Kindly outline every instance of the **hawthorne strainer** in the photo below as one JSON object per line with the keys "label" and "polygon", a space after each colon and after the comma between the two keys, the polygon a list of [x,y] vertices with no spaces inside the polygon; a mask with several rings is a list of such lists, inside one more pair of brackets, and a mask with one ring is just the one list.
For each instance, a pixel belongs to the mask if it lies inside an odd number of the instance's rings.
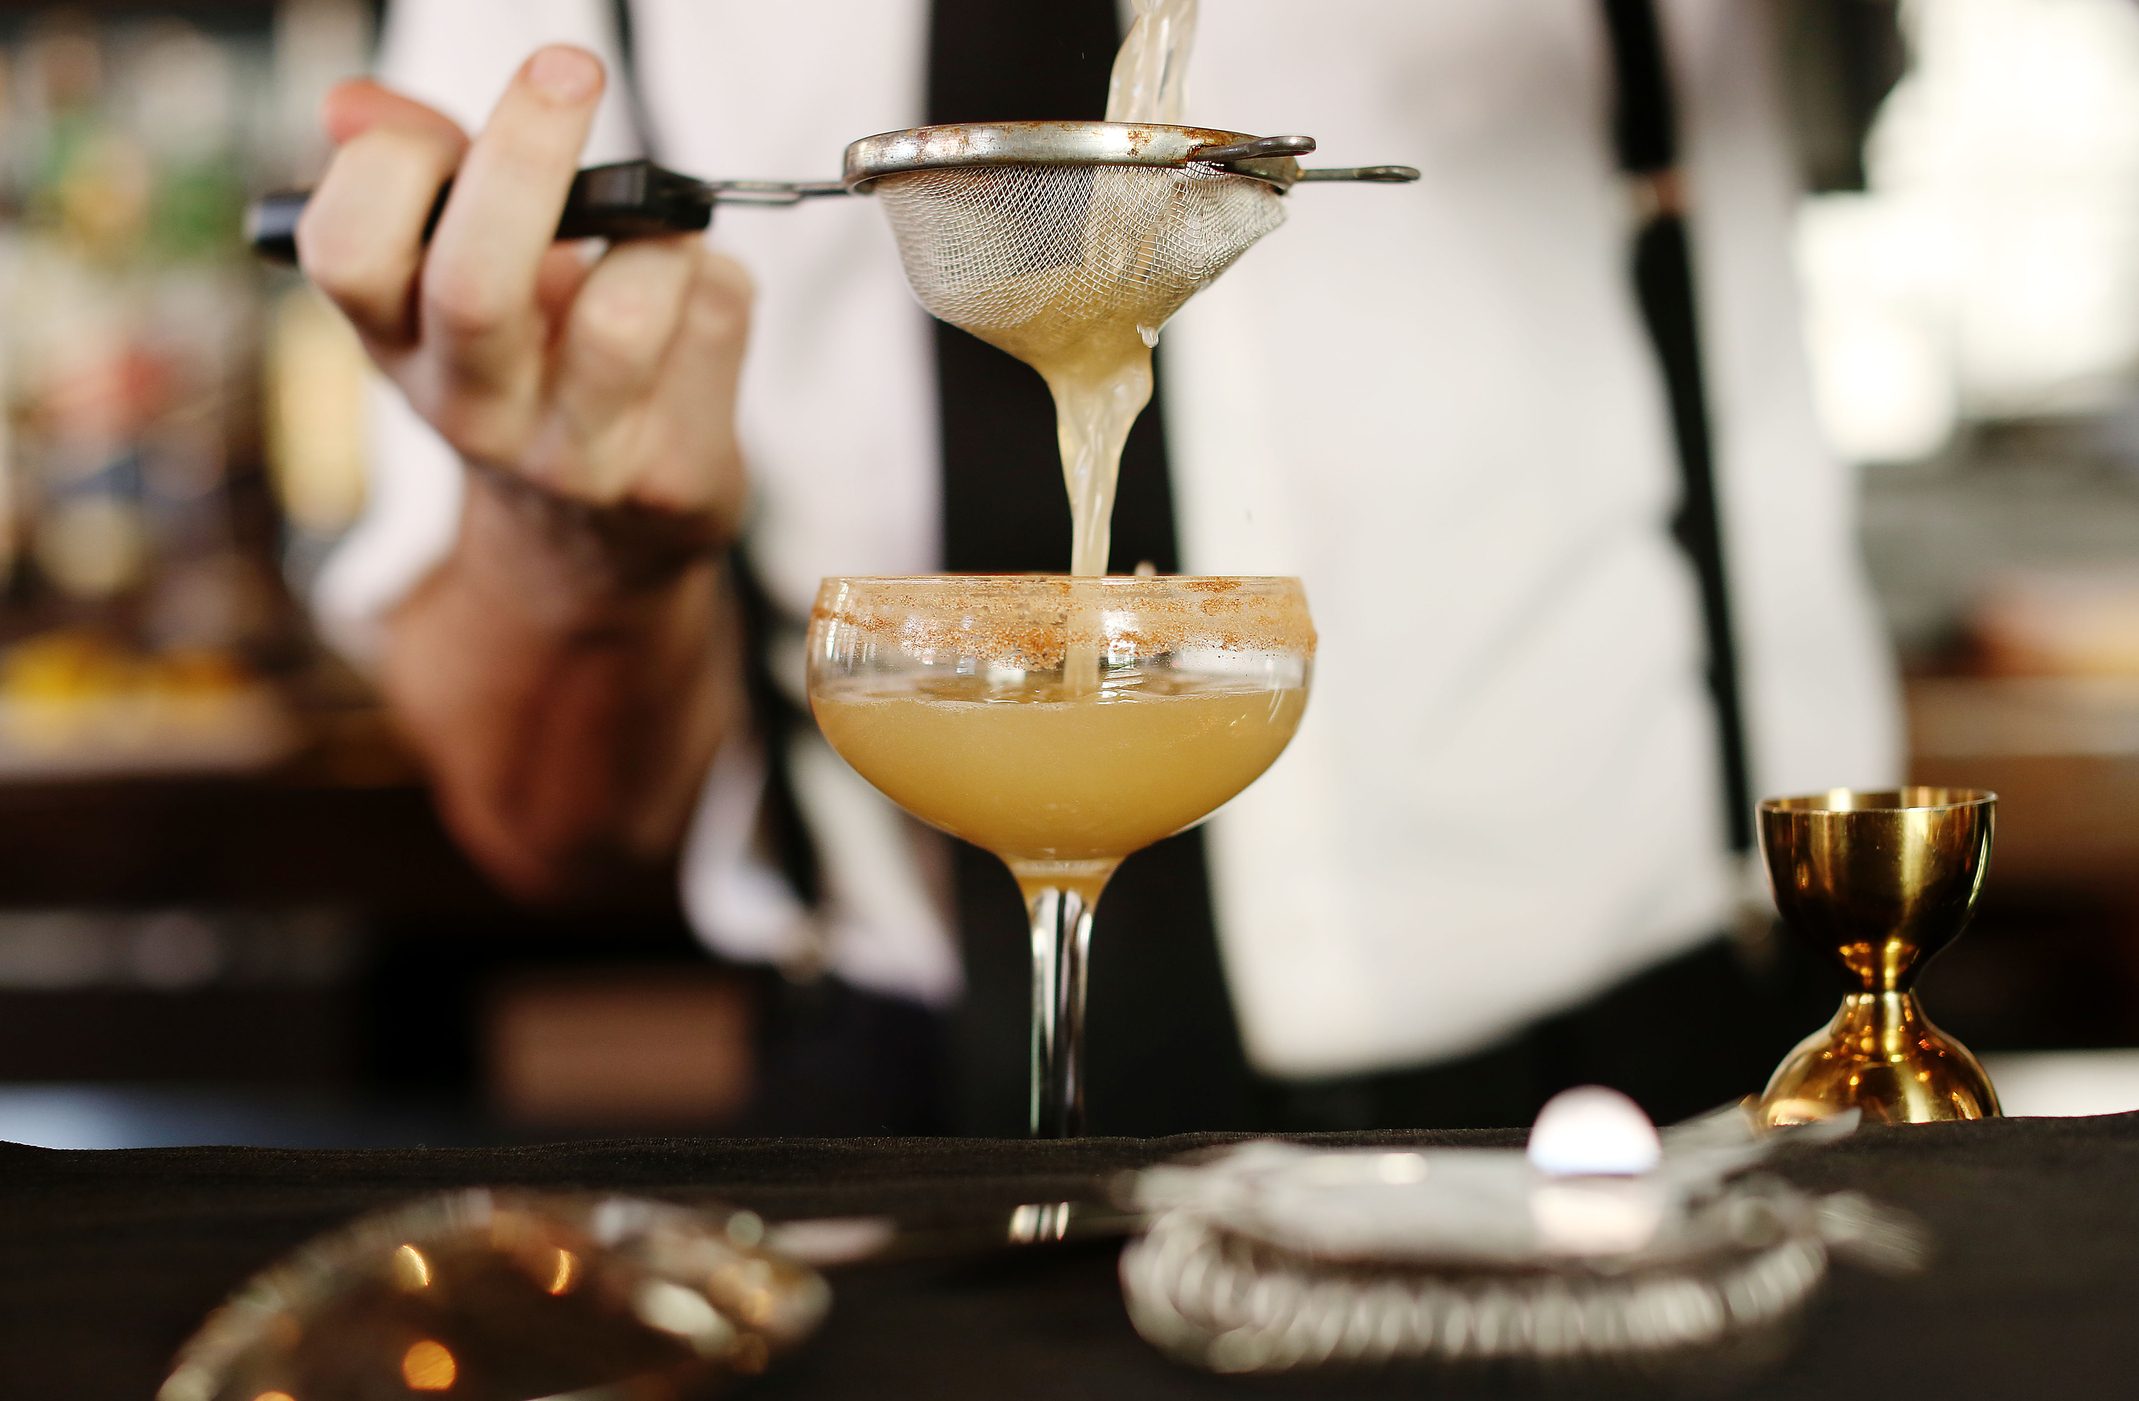
{"label": "hawthorne strainer", "polygon": [[[1132,321],[1152,336],[1180,305],[1284,219],[1283,193],[1302,181],[1412,182],[1419,172],[1404,166],[1302,169],[1296,158],[1316,149],[1313,139],[1144,123],[1025,121],[928,126],[870,136],[848,146],[840,181],[701,181],[640,160],[592,168],[577,176],[560,219],[558,237],[620,239],[705,229],[717,203],[786,205],[824,194],[867,193],[881,201],[917,299],[940,318],[1028,356],[1077,339],[1095,320]],[[295,260],[294,233],[307,193],[270,194],[251,208],[248,235],[266,256]]]}

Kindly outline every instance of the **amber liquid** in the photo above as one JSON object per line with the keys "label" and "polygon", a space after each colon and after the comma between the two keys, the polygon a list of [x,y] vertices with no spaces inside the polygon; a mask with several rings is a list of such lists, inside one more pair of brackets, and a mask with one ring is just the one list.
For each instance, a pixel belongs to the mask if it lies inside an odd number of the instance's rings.
{"label": "amber liquid", "polygon": [[1152,391],[1152,351],[1130,315],[1101,321],[1066,347],[1058,343],[1059,331],[1047,324],[974,333],[1033,367],[1047,382],[1056,408],[1058,447],[1073,523],[1071,574],[1092,576],[1108,572],[1111,517],[1121,455],[1132,423],[1148,402]]}
{"label": "amber liquid", "polygon": [[969,676],[836,683],[811,695],[816,720],[833,748],[867,780],[908,812],[1002,857],[1021,877],[1051,867],[1057,875],[1097,874],[1100,880],[1126,855],[1203,819],[1258,777],[1287,745],[1306,703],[1304,688],[1258,688],[1233,684],[1187,685],[1160,677],[1080,693],[1052,680],[1007,690]]}

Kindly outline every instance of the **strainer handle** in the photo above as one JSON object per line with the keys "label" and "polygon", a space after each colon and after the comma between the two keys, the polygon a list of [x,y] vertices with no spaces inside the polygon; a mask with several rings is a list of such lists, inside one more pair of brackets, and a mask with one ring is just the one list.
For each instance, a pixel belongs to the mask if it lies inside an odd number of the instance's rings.
{"label": "strainer handle", "polygon": [[1301,169],[1298,180],[1305,182],[1411,183],[1419,180],[1422,174],[1417,168],[1405,165],[1375,165],[1345,168],[1327,167]]}
{"label": "strainer handle", "polygon": [[[618,240],[704,230],[709,226],[715,202],[787,204],[815,194],[845,192],[839,184],[793,184],[759,181],[703,182],[640,159],[580,170],[570,188],[555,237],[562,239],[600,238]],[[255,252],[271,260],[291,264],[297,262],[295,231],[311,192],[287,191],[269,194],[248,207],[247,236]],[[440,193],[423,232],[427,241],[451,190],[450,182]]]}

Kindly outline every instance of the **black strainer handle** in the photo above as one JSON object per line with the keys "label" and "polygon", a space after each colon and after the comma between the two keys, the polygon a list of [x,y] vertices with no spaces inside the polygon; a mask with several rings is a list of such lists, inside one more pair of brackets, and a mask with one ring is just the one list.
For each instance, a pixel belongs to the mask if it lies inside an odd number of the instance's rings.
{"label": "black strainer handle", "polygon": [[[641,159],[580,170],[570,188],[555,237],[561,240],[595,238],[617,240],[705,230],[711,222],[713,204],[720,196],[720,188],[677,173]],[[248,206],[246,235],[255,252],[270,260],[294,265],[297,260],[295,230],[311,193],[303,190],[270,193]],[[430,238],[451,188],[450,182],[442,189],[424,228],[425,239]]]}

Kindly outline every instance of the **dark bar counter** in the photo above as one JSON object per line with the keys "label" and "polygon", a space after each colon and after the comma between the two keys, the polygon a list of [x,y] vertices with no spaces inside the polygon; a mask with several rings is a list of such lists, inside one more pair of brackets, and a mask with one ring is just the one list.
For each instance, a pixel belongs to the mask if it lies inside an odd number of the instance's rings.
{"label": "dark bar counter", "polygon": [[[774,1217],[941,1211],[1090,1196],[1116,1172],[1222,1142],[1218,1136],[1049,1142],[934,1139],[761,1140],[637,1139],[513,1149],[320,1151],[208,1148],[89,1152],[0,1145],[0,1396],[9,1401],[123,1401],[152,1396],[173,1349],[233,1286],[290,1248],[361,1213],[438,1189],[494,1183],[601,1189],[685,1201],[723,1199]],[[1868,1129],[1838,1145],[1789,1151],[1781,1170],[1809,1188],[1859,1191],[1914,1213],[1931,1231],[1935,1254],[1924,1273],[1895,1280],[1839,1267],[1809,1311],[1789,1356],[1712,1394],[1831,1401],[1847,1397],[2111,1397],[2132,1395],[2139,1333],[2139,1115]],[[1357,1398],[1594,1393],[1589,1383],[1397,1370],[1268,1381],[1212,1377],[1171,1364],[1134,1334],[1123,1311],[1111,1244],[1073,1243],[960,1259],[871,1265],[833,1273],[834,1310],[820,1333],[748,1393],[769,1398],[1143,1398],[1299,1395]],[[1511,1133],[1417,1133],[1314,1140],[1382,1146],[1516,1143]]]}

